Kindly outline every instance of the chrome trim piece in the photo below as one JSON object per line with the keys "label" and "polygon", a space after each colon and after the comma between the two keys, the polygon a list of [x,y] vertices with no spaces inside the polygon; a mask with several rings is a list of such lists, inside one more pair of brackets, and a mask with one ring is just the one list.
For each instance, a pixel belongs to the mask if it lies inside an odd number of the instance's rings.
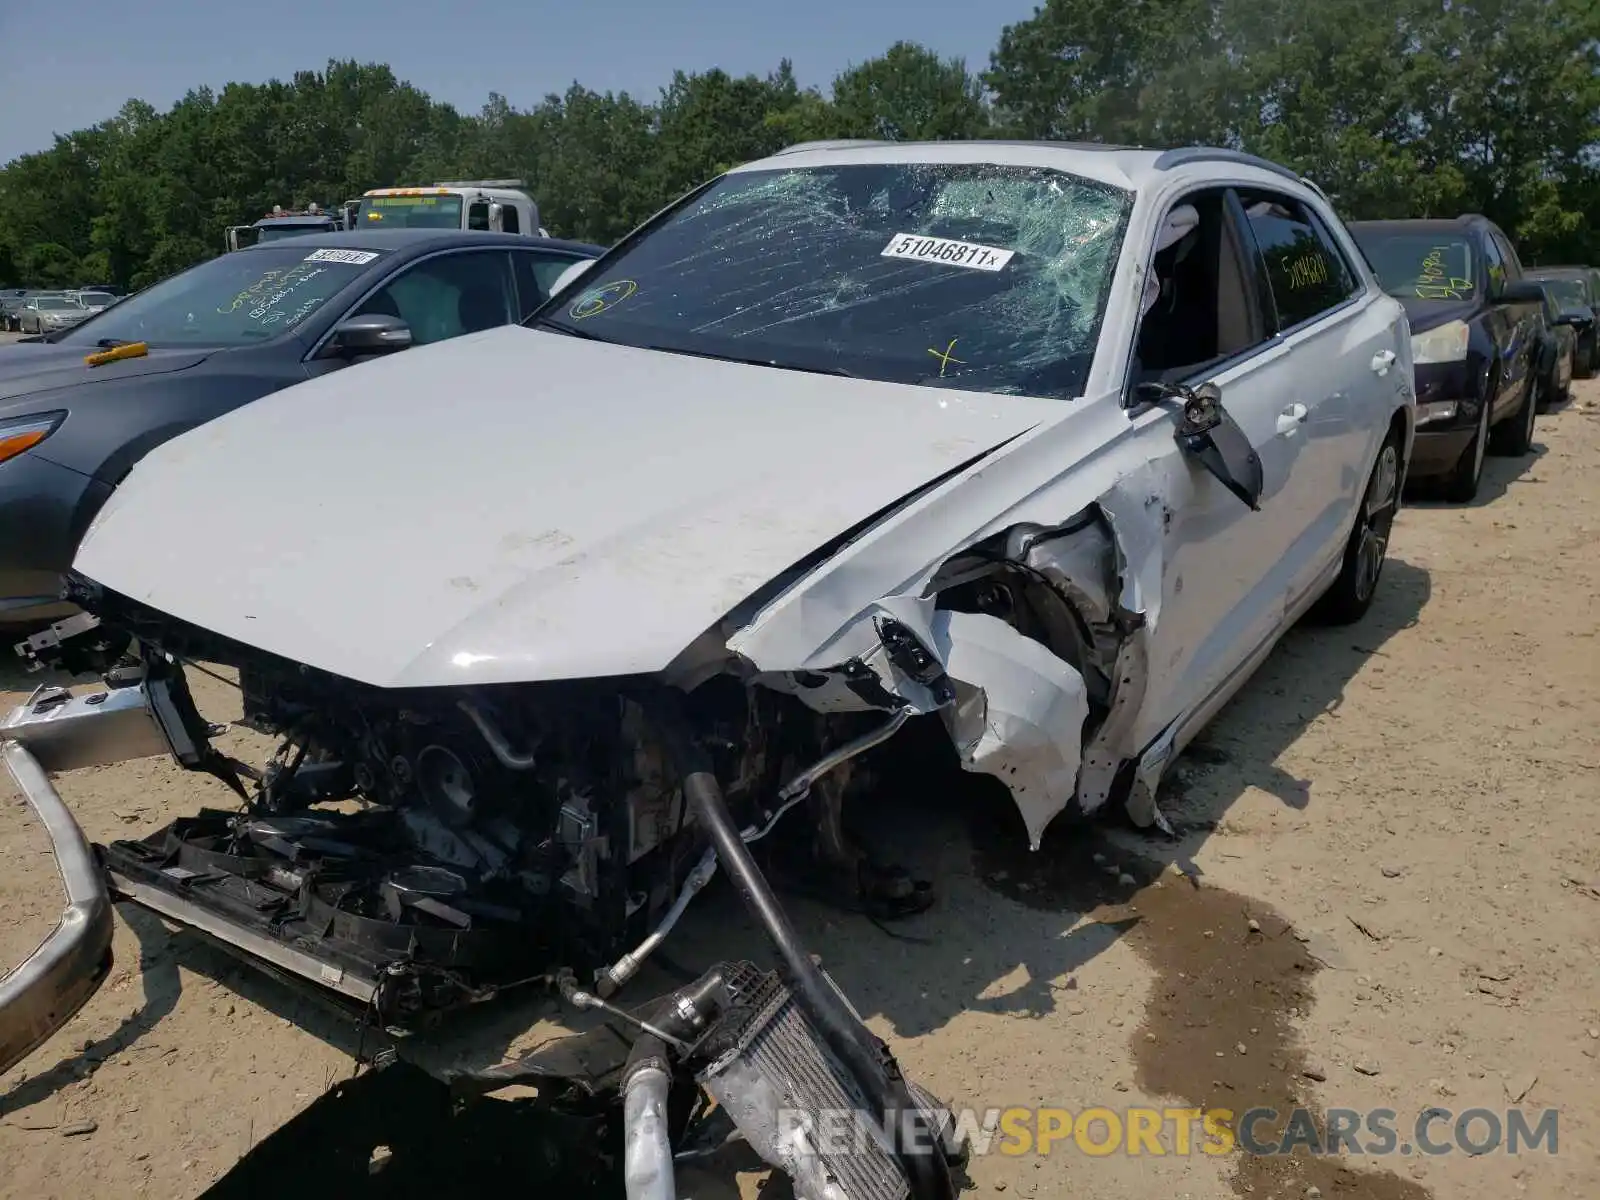
{"label": "chrome trim piece", "polygon": [[67,899],[66,907],[50,935],[17,967],[0,979],[0,1073],[8,1071],[70,1020],[106,979],[112,964],[113,915],[107,887],[91,847],[41,765],[27,747],[13,741],[0,742],[0,759],[49,837]]}
{"label": "chrome trim piece", "polygon": [[45,686],[35,690],[28,700],[0,720],[0,743],[13,742],[27,749],[42,770],[49,774],[92,766],[108,765],[132,759],[170,755],[171,748],[148,705],[144,686],[123,687],[74,696],[65,689]]}
{"label": "chrome trim piece", "polygon": [[191,927],[228,946],[262,960],[269,966],[329,988],[363,1004],[370,1004],[376,990],[375,985],[278,941],[239,927],[178,896],[129,879],[114,872],[107,872],[118,899],[126,899],[182,925]]}

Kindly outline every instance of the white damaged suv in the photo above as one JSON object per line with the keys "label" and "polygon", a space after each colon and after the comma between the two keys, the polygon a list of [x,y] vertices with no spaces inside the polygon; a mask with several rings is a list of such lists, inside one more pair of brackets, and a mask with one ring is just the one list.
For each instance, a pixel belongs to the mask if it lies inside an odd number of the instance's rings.
{"label": "white damaged suv", "polygon": [[[94,521],[76,561],[73,598],[99,621],[31,638],[29,654],[123,663],[99,715],[140,706],[184,764],[216,774],[246,802],[99,851],[111,889],[378,1011],[390,1025],[479,998],[506,980],[569,966],[604,996],[622,985],[718,864],[733,872],[788,963],[782,919],[745,849],[801,799],[824,862],[888,909],[925,902],[915,885],[841,834],[840,809],[868,781],[857,756],[915,719],[941,721],[964,767],[1002,780],[1035,847],[1057,813],[1121,805],[1140,826],[1165,824],[1155,798],[1164,767],[1309,608],[1354,621],[1372,603],[1413,440],[1409,327],[1318,188],[1273,164],[1235,152],[1041,144],[806,144],[715,178],[627,237],[528,320],[288,388],[163,445],[141,462]],[[177,667],[191,661],[238,667],[250,724],[282,737],[281,753],[258,770],[215,752]],[[1,731],[26,752],[55,713],[84,720],[81,748],[56,762],[95,761],[86,698],[45,693]]]}

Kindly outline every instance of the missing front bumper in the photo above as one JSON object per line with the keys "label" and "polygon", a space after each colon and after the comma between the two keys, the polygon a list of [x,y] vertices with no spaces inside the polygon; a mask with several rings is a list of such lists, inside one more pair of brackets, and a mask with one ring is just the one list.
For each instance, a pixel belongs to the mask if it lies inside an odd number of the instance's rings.
{"label": "missing front bumper", "polygon": [[108,976],[112,962],[113,916],[107,886],[90,846],[38,760],[23,743],[0,741],[0,760],[48,835],[66,895],[66,906],[50,935],[18,966],[0,979],[0,1074],[10,1069],[72,1019]]}
{"label": "missing front bumper", "polygon": [[75,1015],[104,982],[112,963],[113,916],[110,891],[93,849],[50,780],[55,772],[167,753],[169,745],[147,709],[141,688],[118,688],[77,697],[61,688],[43,687],[0,722],[0,761],[48,836],[66,896],[66,905],[51,934],[19,965],[0,979],[0,1073],[21,1061]]}

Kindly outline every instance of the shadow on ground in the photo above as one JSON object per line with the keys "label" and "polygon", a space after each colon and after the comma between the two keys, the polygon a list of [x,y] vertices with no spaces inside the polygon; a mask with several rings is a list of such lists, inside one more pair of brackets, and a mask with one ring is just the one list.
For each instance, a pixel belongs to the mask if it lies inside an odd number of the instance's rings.
{"label": "shadow on ground", "polygon": [[1549,452],[1544,444],[1536,441],[1528,454],[1511,457],[1487,457],[1478,493],[1470,503],[1458,504],[1440,499],[1438,481],[1424,480],[1408,487],[1405,499],[1407,506],[1427,508],[1460,508],[1465,509],[1485,507],[1498,501],[1511,487],[1526,485],[1537,486],[1545,482],[1534,474],[1539,461]]}

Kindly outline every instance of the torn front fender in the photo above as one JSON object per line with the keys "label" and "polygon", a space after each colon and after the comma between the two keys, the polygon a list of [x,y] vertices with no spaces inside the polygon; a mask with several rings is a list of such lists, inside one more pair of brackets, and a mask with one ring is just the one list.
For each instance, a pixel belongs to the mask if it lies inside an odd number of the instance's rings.
{"label": "torn front fender", "polygon": [[[894,664],[880,638],[885,618],[905,624],[945,665],[966,715],[951,727],[967,769],[993,774],[1011,788],[1036,846],[1047,822],[1075,800],[1084,813],[1093,813],[1116,794],[1127,764],[1142,752],[1141,729],[1170,707],[1182,662],[1158,646],[1175,514],[1192,501],[1192,471],[1172,449],[1149,457],[1137,443],[1119,443],[1064,473],[1059,464],[1067,449],[1026,437],[1004,455],[1024,481],[1036,469],[1046,480],[1030,488],[1002,478],[998,463],[975,471],[962,488],[943,488],[916,502],[793,583],[725,635],[725,648],[753,667],[757,681],[796,696],[818,712],[908,705],[921,714],[940,709],[938,700]],[[1035,629],[1030,637],[1006,622],[939,610],[940,591],[983,561],[1016,567],[1050,590],[1085,623],[1075,647]],[[995,710],[976,713],[967,688],[982,689]],[[971,656],[956,659],[970,637]]]}
{"label": "torn front fender", "polygon": [[1043,646],[993,616],[941,610],[934,617],[933,630],[947,673],[956,686],[956,701],[941,713],[966,770],[992,775],[1006,785],[1024,820],[1031,849],[1038,849],[1047,824],[1069,804],[1076,793],[1084,726],[1090,711],[1083,677]]}

